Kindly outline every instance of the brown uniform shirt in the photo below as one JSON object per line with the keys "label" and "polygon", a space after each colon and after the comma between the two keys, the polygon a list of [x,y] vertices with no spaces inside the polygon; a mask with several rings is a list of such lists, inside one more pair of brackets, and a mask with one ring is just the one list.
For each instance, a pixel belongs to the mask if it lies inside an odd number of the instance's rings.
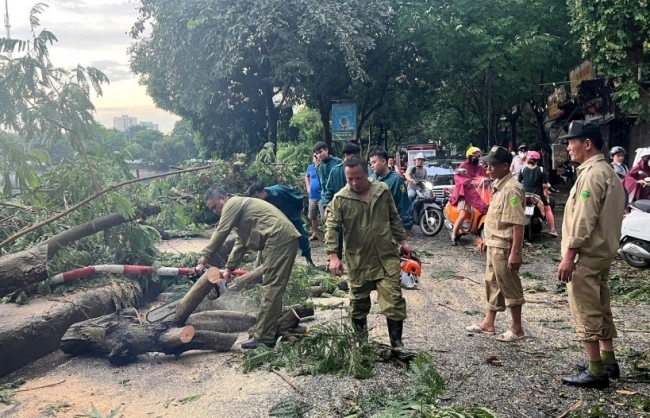
{"label": "brown uniform shirt", "polygon": [[562,231],[562,255],[570,248],[578,249],[578,254],[582,264],[595,268],[606,268],[610,267],[618,249],[621,233],[621,227],[625,202],[625,194],[621,183],[616,174],[605,160],[603,155],[599,154],[590,158],[577,168],[577,180],[570,192],[565,210]]}
{"label": "brown uniform shirt", "polygon": [[485,222],[485,229],[486,245],[489,247],[511,249],[513,240],[513,225],[525,225],[525,193],[522,185],[509,173],[503,178],[492,183],[493,193],[492,200],[489,206]]}

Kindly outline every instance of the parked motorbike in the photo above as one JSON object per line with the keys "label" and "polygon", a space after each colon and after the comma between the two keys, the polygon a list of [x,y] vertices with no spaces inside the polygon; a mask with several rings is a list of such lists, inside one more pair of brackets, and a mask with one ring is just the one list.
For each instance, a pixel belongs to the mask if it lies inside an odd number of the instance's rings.
{"label": "parked motorbike", "polygon": [[416,196],[412,206],[412,216],[414,220],[420,228],[422,232],[425,236],[434,236],[439,233],[443,226],[444,217],[441,207],[436,203],[436,199],[433,190],[433,186],[431,182],[426,180],[416,182]]}
{"label": "parked motorbike", "polygon": [[567,161],[561,165],[562,169],[560,176],[565,184],[571,186],[575,183],[577,176],[576,178],[575,166],[571,162]]}
{"label": "parked motorbike", "polygon": [[[484,226],[486,215],[474,209],[465,219],[458,237],[464,236],[469,233],[484,238]],[[475,187],[479,195],[488,206],[492,198],[491,179],[487,177],[480,177],[472,180],[472,183]],[[449,231],[453,231],[453,226],[459,215],[459,211],[457,207],[447,203],[444,210],[444,224]],[[445,193],[448,195],[447,202],[451,196],[453,188],[445,189]]]}
{"label": "parked motorbike", "polygon": [[524,238],[530,242],[532,242],[534,236],[541,234],[546,217],[543,203],[539,195],[532,193],[526,193],[526,205],[525,210],[526,222],[524,226]]}
{"label": "parked motorbike", "polygon": [[631,266],[637,268],[646,268],[650,267],[650,229],[648,226],[650,223],[650,200],[637,200],[629,205],[631,212],[624,217],[622,225],[622,231],[619,249],[619,255]]}

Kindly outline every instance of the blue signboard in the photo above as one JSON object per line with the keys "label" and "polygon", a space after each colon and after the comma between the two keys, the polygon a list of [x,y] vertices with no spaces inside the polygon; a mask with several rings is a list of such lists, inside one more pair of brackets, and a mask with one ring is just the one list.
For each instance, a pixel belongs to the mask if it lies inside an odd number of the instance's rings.
{"label": "blue signboard", "polygon": [[340,104],[336,104],[332,105],[332,132],[334,140],[341,140],[352,141],[356,140],[356,104],[350,103],[344,103]]}

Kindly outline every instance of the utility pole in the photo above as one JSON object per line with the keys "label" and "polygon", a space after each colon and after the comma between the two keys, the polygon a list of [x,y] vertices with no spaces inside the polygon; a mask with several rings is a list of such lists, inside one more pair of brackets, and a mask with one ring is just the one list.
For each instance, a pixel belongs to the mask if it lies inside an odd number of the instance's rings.
{"label": "utility pole", "polygon": [[[7,39],[11,39],[11,29],[9,17],[8,4],[8,0],[5,0],[5,17],[4,21],[6,30],[6,37]],[[11,51],[7,54],[10,60],[12,56]]]}

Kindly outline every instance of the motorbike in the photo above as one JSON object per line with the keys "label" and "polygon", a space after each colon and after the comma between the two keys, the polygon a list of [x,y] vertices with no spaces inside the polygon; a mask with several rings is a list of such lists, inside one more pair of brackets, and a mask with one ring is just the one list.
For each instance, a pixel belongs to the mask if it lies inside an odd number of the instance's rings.
{"label": "motorbike", "polygon": [[532,242],[534,235],[539,235],[542,231],[546,217],[542,200],[537,194],[531,193],[526,193],[526,205],[525,210],[526,222],[524,226],[524,238],[530,242]]}
{"label": "motorbike", "polygon": [[[475,209],[465,219],[458,237],[464,236],[469,233],[484,238],[484,226],[486,215]],[[472,183],[475,187],[479,195],[488,206],[492,198],[491,179],[488,177],[480,177],[472,180]],[[455,222],[458,218],[459,212],[457,207],[448,203],[445,205],[444,214],[445,218],[444,223],[447,229],[451,232]],[[447,196],[447,202],[451,196],[453,188],[445,189]]]}
{"label": "motorbike", "polygon": [[440,232],[443,226],[444,216],[441,208],[436,202],[436,198],[433,191],[433,186],[431,182],[426,180],[421,180],[415,183],[416,186],[415,191],[416,195],[412,207],[412,217],[425,236],[434,236]]}
{"label": "motorbike", "polygon": [[618,254],[631,266],[637,268],[650,268],[650,229],[647,224],[650,224],[650,199],[645,200],[637,200],[629,205],[630,213],[625,216],[622,223],[621,238]]}
{"label": "motorbike", "polygon": [[566,161],[561,165],[562,169],[560,176],[565,184],[571,186],[575,183],[576,179],[575,167],[570,161]]}

